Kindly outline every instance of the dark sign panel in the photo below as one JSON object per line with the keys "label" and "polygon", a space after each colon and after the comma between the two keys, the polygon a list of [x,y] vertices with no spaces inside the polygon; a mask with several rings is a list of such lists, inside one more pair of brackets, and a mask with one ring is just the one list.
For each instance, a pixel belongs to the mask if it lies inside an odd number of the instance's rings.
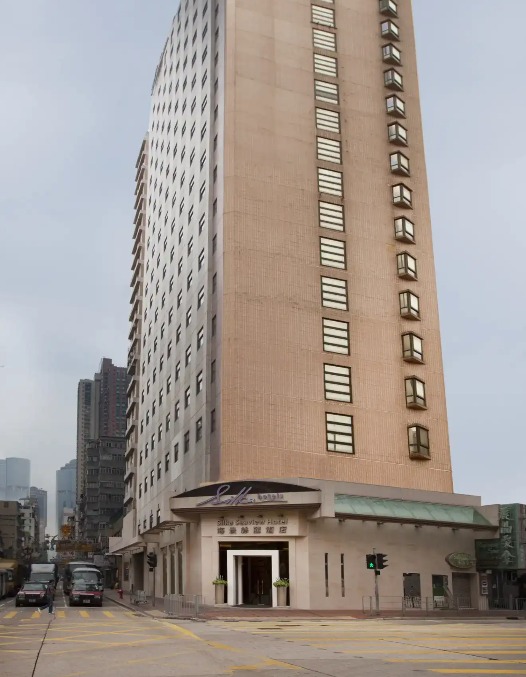
{"label": "dark sign panel", "polygon": [[475,540],[476,549],[477,567],[482,569],[516,570],[524,567],[524,544],[521,544],[521,536],[519,515],[521,506],[517,504],[504,504],[499,507],[499,539]]}

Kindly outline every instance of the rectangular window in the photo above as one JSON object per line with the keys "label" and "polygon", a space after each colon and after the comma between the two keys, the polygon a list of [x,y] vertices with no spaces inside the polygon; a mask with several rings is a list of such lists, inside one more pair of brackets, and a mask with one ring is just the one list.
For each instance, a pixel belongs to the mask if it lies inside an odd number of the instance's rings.
{"label": "rectangular window", "polygon": [[402,252],[397,255],[397,270],[399,278],[417,280],[417,260],[407,252]]}
{"label": "rectangular window", "polygon": [[414,223],[405,217],[399,217],[394,220],[395,236],[396,239],[402,241],[411,243],[415,243]]}
{"label": "rectangular window", "polygon": [[334,10],[329,8],[316,5],[311,5],[311,13],[312,23],[319,24],[335,28],[335,15]]}
{"label": "rectangular window", "polygon": [[394,117],[405,118],[405,102],[397,96],[393,95],[386,98],[386,109],[388,114]]}
{"label": "rectangular window", "polygon": [[425,383],[416,377],[405,378],[406,407],[410,408],[421,409],[426,409],[426,402]]}
{"label": "rectangular window", "polygon": [[169,453],[168,453],[166,454],[165,455],[165,472],[168,472],[169,469],[170,459]]}
{"label": "rectangular window", "polygon": [[320,201],[319,204],[319,225],[322,227],[338,231],[344,231],[344,214],[343,205]]}
{"label": "rectangular window", "polygon": [[353,417],[349,415],[326,413],[326,433],[327,451],[354,454],[353,429]]}
{"label": "rectangular window", "polygon": [[215,432],[216,426],[216,410],[214,409],[211,411],[210,428],[211,433]]}
{"label": "rectangular window", "polygon": [[196,421],[196,425],[195,434],[196,442],[200,441],[202,438],[203,427],[202,422],[202,418],[200,418]]}
{"label": "rectangular window", "polygon": [[403,359],[408,362],[416,362],[420,363],[423,362],[423,342],[422,338],[411,332],[409,332],[402,335]]}
{"label": "rectangular window", "polygon": [[408,437],[409,453],[411,457],[429,459],[430,457],[429,431],[424,427],[417,425],[408,426]]}
{"label": "rectangular window", "polygon": [[341,132],[340,123],[340,114],[336,111],[320,108],[316,108],[316,127],[320,130],[324,130],[338,134]]}
{"label": "rectangular window", "polygon": [[198,309],[203,305],[204,301],[205,291],[203,286],[199,291],[198,293],[197,306]]}
{"label": "rectangular window", "polygon": [[412,208],[412,190],[403,184],[398,184],[391,187],[392,188],[393,203],[400,207]]}
{"label": "rectangular window", "polygon": [[318,168],[318,188],[319,192],[342,197],[343,195],[343,176],[342,172],[322,168]]}
{"label": "rectangular window", "polygon": [[328,553],[325,553],[324,558],[324,568],[325,590],[325,596],[329,598],[329,570],[328,557]]}
{"label": "rectangular window", "polygon": [[188,366],[191,362],[191,346],[188,346],[185,352],[185,366]]}
{"label": "rectangular window", "polygon": [[322,298],[322,306],[342,310],[348,310],[347,286],[347,282],[344,280],[322,276],[321,280]]}
{"label": "rectangular window", "polygon": [[349,322],[332,320],[327,318],[323,318],[323,351],[328,352],[348,355],[350,351],[349,326]]}
{"label": "rectangular window", "polygon": [[340,141],[321,137],[317,137],[317,156],[318,160],[337,163],[338,164],[342,164],[342,154],[341,143]]}
{"label": "rectangular window", "polygon": [[175,444],[174,445],[174,459],[173,457],[174,463],[178,461],[179,455],[179,444],[177,443]]}
{"label": "rectangular window", "polygon": [[339,87],[337,84],[331,83],[315,80],[315,97],[317,100],[333,104],[339,104]]}
{"label": "rectangular window", "polygon": [[324,377],[325,399],[351,403],[352,402],[351,383],[351,371],[349,367],[326,364],[324,366]]}
{"label": "rectangular window", "polygon": [[337,77],[338,73],[337,68],[337,60],[335,57],[331,57],[319,54],[314,54],[314,72],[319,75],[322,75],[330,77]]}
{"label": "rectangular window", "polygon": [[214,383],[216,378],[216,362],[214,359],[211,363],[211,383]]}
{"label": "rectangular window", "polygon": [[200,350],[204,343],[204,330],[202,326],[198,331],[197,336],[197,350]]}
{"label": "rectangular window", "polygon": [[184,452],[185,454],[189,452],[190,448],[190,434],[188,430],[184,435]]}
{"label": "rectangular window", "polygon": [[419,301],[419,297],[410,291],[407,290],[399,293],[400,312],[401,316],[406,318],[420,320]]}
{"label": "rectangular window", "polygon": [[340,559],[340,563],[341,585],[341,596],[345,598],[345,570],[344,555],[342,552]]}
{"label": "rectangular window", "polygon": [[314,48],[323,49],[329,51],[336,51],[336,34],[323,30],[313,29],[313,44]]}
{"label": "rectangular window", "polygon": [[345,243],[331,238],[321,237],[320,240],[320,251],[321,265],[341,269],[346,269],[346,260]]}

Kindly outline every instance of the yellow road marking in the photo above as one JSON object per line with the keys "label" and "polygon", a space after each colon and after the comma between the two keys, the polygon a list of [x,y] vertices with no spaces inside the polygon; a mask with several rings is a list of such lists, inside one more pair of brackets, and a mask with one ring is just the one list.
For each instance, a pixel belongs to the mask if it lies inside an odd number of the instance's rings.
{"label": "yellow road marking", "polygon": [[513,664],[526,664],[526,660],[522,659],[498,659],[498,662],[492,661],[488,658],[465,660],[460,658],[452,659],[440,659],[428,658],[424,659],[416,658],[411,658],[409,659],[386,659],[386,662],[393,663],[406,663],[410,662],[421,663],[455,663],[464,665],[465,664],[487,664],[485,665],[494,664],[502,665]]}
{"label": "yellow road marking", "polygon": [[212,641],[208,641],[207,644],[213,648],[230,651],[237,652],[242,652],[243,650],[223,644],[218,642]]}
{"label": "yellow road marking", "polygon": [[[65,618],[66,616],[65,611],[63,610],[59,610],[56,612],[56,616],[59,618]],[[81,674],[80,672],[79,674]]]}
{"label": "yellow road marking", "polygon": [[4,616],[4,618],[9,619],[14,618],[17,614],[19,612],[15,611],[13,611],[6,613]]}
{"label": "yellow road marking", "polygon": [[169,627],[185,636],[190,637],[196,640],[201,641],[206,641],[191,631],[178,625],[164,621],[163,620],[163,624]]}
{"label": "yellow road marking", "polygon": [[229,667],[229,672],[244,671],[258,671],[262,668],[269,666],[278,666],[285,669],[290,669],[298,671],[303,671],[304,669],[300,667],[294,666],[277,660],[271,659],[268,659],[260,661],[262,662],[246,665],[238,665]]}
{"label": "yellow road marking", "polygon": [[90,617],[89,612],[85,610],[80,610],[79,613],[81,617],[88,618]]}
{"label": "yellow road marking", "polygon": [[31,616],[32,620],[33,619],[39,618],[41,614],[37,611],[35,611]]}
{"label": "yellow road marking", "polygon": [[112,612],[107,611],[103,611],[103,613],[106,617],[113,618],[114,616]]}

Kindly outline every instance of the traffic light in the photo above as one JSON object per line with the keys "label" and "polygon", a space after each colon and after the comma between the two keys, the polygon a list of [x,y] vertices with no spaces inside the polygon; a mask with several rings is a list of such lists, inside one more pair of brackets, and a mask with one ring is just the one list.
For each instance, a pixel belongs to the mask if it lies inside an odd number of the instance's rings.
{"label": "traffic light", "polygon": [[376,566],[378,570],[384,569],[388,566],[387,561],[387,556],[384,554],[379,553],[377,554],[376,555]]}
{"label": "traffic light", "polygon": [[157,555],[153,552],[151,552],[147,554],[147,563],[151,572],[157,565]]}
{"label": "traffic light", "polygon": [[367,554],[366,557],[366,565],[368,570],[376,570],[376,561],[377,555],[373,554]]}

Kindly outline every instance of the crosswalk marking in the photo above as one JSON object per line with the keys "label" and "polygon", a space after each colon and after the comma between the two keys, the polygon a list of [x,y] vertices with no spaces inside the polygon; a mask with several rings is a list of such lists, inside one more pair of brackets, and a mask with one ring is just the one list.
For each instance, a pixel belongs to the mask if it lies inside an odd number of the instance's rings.
{"label": "crosswalk marking", "polygon": [[80,610],[79,613],[82,617],[87,618],[89,618],[89,612],[85,610]]}
{"label": "crosswalk marking", "polygon": [[489,675],[508,674],[526,674],[526,670],[500,669],[432,669],[431,672],[443,674],[470,674],[474,675],[479,674]]}
{"label": "crosswalk marking", "polygon": [[13,611],[6,613],[4,616],[4,618],[9,619],[14,618],[17,614],[19,612],[15,611]]}
{"label": "crosswalk marking", "polygon": [[66,616],[66,615],[64,610],[58,610],[56,613],[57,618],[65,618]]}
{"label": "crosswalk marking", "polygon": [[115,617],[113,616],[115,615],[111,612],[107,611],[103,611],[103,614],[108,617],[111,618]]}

